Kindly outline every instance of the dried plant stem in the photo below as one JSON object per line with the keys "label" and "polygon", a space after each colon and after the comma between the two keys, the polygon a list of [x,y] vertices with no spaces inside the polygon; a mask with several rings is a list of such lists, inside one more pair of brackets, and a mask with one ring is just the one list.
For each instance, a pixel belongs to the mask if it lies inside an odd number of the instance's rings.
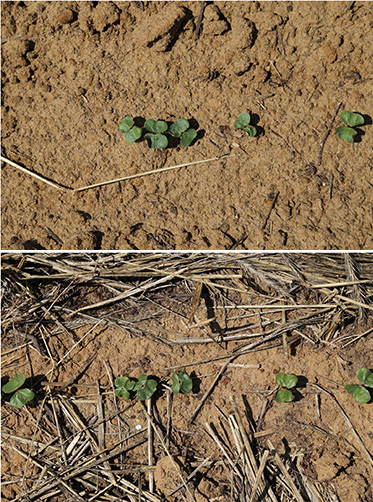
{"label": "dried plant stem", "polygon": [[318,158],[318,166],[322,165],[321,164],[322,159],[322,155],[325,143],[329,135],[333,125],[333,123],[340,107],[342,104],[342,102],[339,102],[336,107],[334,111],[333,115],[326,132],[325,133],[321,141],[320,142],[320,148]]}
{"label": "dried plant stem", "polygon": [[252,492],[250,497],[249,502],[254,502],[257,490],[261,481],[261,479],[269,454],[269,450],[265,450],[260,463],[259,468],[256,475],[255,481],[252,488]]}
{"label": "dried plant stem", "polygon": [[281,472],[285,479],[288,485],[292,492],[293,498],[294,496],[297,501],[298,502],[304,502],[304,499],[298,490],[290,475],[289,474],[287,469],[281,458],[275,449],[273,444],[272,443],[269,439],[267,439],[267,443],[269,447],[273,452],[274,450],[275,460],[276,462],[281,471]]}
{"label": "dried plant stem", "polygon": [[348,427],[353,433],[362,451],[367,459],[371,465],[371,468],[373,468],[373,457],[366,447],[356,430],[353,426],[349,418],[336,398],[329,392],[320,386],[321,385],[310,383],[306,384],[324,393],[330,397],[334,402],[342,415]]}
{"label": "dried plant stem", "polygon": [[[195,475],[199,470],[210,462],[211,458],[212,457],[209,457],[205,459],[191,472],[185,480],[185,482],[189,482]],[[183,487],[183,484],[181,484],[173,490],[169,495],[170,496],[172,496],[173,495]]]}
{"label": "dried plant stem", "polygon": [[[154,463],[153,454],[153,434],[151,420],[152,413],[151,398],[147,400],[147,405],[148,421],[147,425],[148,435],[148,463],[149,467],[152,467]],[[154,476],[153,472],[149,469],[149,492],[152,493],[154,492]]]}
{"label": "dried plant stem", "polygon": [[153,419],[151,415],[149,415],[146,408],[144,403],[143,410],[150,421],[155,432],[158,438],[170,460],[172,464],[183,484],[186,490],[189,497],[190,502],[195,502],[195,499],[187,484],[182,475],[178,466],[175,461],[166,445],[161,433],[159,432],[158,428]]}
{"label": "dried plant stem", "polygon": [[222,159],[228,157],[236,156],[238,154],[226,154],[221,156],[188,163],[184,163],[179,165],[171,166],[135,174],[90,185],[75,189],[61,185],[42,176],[37,174],[30,170],[0,155],[0,160],[35,178],[42,182],[62,191],[79,192],[119,182],[142,177],[176,169],[213,161]]}
{"label": "dried plant stem", "polygon": [[204,404],[206,400],[213,390],[216,384],[219,380],[229,365],[237,356],[233,356],[223,365],[214,379],[212,383],[200,401],[198,405],[192,414],[192,415],[189,421],[191,423],[193,422]]}
{"label": "dried plant stem", "polygon": [[59,190],[64,191],[73,191],[73,189],[57,184],[57,183],[50,180],[37,174],[30,170],[2,156],[0,156],[1,161],[2,161],[33,177]]}
{"label": "dried plant stem", "polygon": [[74,190],[74,192],[80,192],[86,190],[119,182],[151,175],[158,173],[172,170],[193,165],[220,160],[224,158],[237,155],[235,154],[227,154],[222,156],[188,163],[167,167],[136,174],[99,183],[79,188]]}

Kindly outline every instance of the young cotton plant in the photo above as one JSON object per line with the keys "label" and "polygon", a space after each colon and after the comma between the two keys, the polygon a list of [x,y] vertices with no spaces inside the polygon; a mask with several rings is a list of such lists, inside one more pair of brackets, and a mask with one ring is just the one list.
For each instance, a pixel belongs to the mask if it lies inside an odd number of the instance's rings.
{"label": "young cotton plant", "polygon": [[373,388],[373,373],[367,368],[363,367],[358,369],[357,373],[357,377],[361,384],[362,385],[354,384],[349,384],[345,385],[345,389],[351,394],[352,394],[356,401],[362,404],[368,403],[371,399],[371,394],[368,388]]}
{"label": "young cotton plant", "polygon": [[338,127],[336,131],[336,135],[345,142],[352,143],[354,142],[354,138],[357,134],[357,131],[353,128],[359,125],[364,125],[364,119],[361,115],[357,113],[353,113],[349,111],[345,111],[340,115],[340,119],[347,125]]}
{"label": "young cotton plant", "polygon": [[197,133],[195,129],[189,127],[189,121],[184,118],[180,118],[169,127],[169,133],[173,136],[177,138],[181,138],[180,140],[180,144],[185,147],[189,146],[196,137]]}
{"label": "young cotton plant", "polygon": [[166,133],[168,129],[167,123],[163,121],[156,121],[153,119],[146,120],[144,125],[145,129],[150,132],[145,134],[149,148],[158,148],[162,149],[168,147],[168,140],[164,133]]}
{"label": "young cotton plant", "polygon": [[128,143],[132,143],[139,139],[141,137],[142,133],[142,129],[134,125],[134,119],[129,116],[127,116],[120,122],[118,130],[120,132],[125,134],[125,139]]}
{"label": "young cotton plant", "polygon": [[137,397],[140,401],[149,400],[156,390],[158,384],[156,380],[152,379],[148,379],[148,377],[145,373],[139,376],[137,381],[129,379],[128,377],[117,377],[114,383],[116,388],[115,388],[114,392],[117,397],[122,397],[127,401],[130,397],[130,391],[136,392]]}
{"label": "young cotton plant", "polygon": [[180,392],[186,394],[192,391],[193,385],[193,383],[191,377],[183,370],[178,373],[173,373],[171,377],[173,384],[171,387],[171,389],[174,394],[178,394]]}
{"label": "young cotton plant", "polygon": [[[197,136],[197,133],[195,129],[189,127],[189,121],[184,118],[180,118],[168,127],[166,122],[161,120],[157,121],[153,119],[146,120],[144,124],[145,134],[144,136],[147,142],[149,148],[160,149],[168,148],[168,141],[167,134],[180,139],[180,144],[185,147],[189,146]],[[118,131],[125,134],[125,139],[128,143],[132,143],[141,138],[143,132],[142,128],[135,126],[134,119],[128,115],[120,122]]]}
{"label": "young cotton plant", "polygon": [[235,121],[233,126],[237,129],[241,129],[248,133],[250,137],[254,137],[257,133],[257,131],[255,127],[249,125],[251,120],[251,117],[249,113],[242,113]]}
{"label": "young cotton plant", "polygon": [[24,374],[19,374],[14,377],[6,384],[2,388],[2,392],[6,394],[14,393],[10,399],[10,403],[13,407],[18,408],[22,408],[26,404],[34,399],[34,392],[27,388],[19,388],[25,383],[26,377]]}
{"label": "young cotton plant", "polygon": [[275,402],[291,402],[293,399],[293,394],[290,389],[294,388],[298,382],[298,378],[292,374],[288,374],[281,372],[276,375],[276,383],[282,388],[277,391],[275,398]]}

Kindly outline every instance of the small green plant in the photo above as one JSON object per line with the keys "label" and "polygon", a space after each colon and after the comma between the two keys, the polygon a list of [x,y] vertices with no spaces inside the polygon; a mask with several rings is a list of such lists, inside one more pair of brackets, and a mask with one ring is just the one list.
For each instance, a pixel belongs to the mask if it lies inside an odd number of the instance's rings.
{"label": "small green plant", "polygon": [[173,373],[171,377],[173,384],[170,389],[177,395],[180,391],[185,394],[191,392],[191,391],[193,387],[193,383],[191,377],[183,370],[178,373]]}
{"label": "small green plant", "polygon": [[117,377],[114,382],[116,387],[114,391],[116,396],[118,397],[122,397],[126,400],[128,400],[130,396],[130,392],[129,391],[133,390],[134,386],[135,386],[136,382],[131,380],[127,377]]}
{"label": "small green plant", "polygon": [[249,134],[250,137],[254,137],[257,133],[257,131],[255,127],[249,125],[251,120],[251,118],[250,114],[246,113],[242,113],[235,121],[233,126],[237,129],[241,129],[245,131]]}
{"label": "small green plant", "polygon": [[[197,132],[194,128],[189,128],[189,121],[184,118],[181,118],[172,123],[169,129],[166,122],[161,120],[157,121],[153,119],[149,119],[145,121],[144,128],[147,131],[144,136],[147,142],[149,148],[163,149],[168,147],[168,139],[166,134],[169,134],[176,138],[180,138],[180,144],[185,147],[189,146],[197,136]],[[130,143],[132,143],[141,138],[143,130],[139,127],[135,127],[133,118],[127,116],[119,123],[119,132],[125,133],[125,140]]]}
{"label": "small green plant", "polygon": [[27,388],[19,388],[25,383],[26,377],[24,374],[19,374],[14,377],[6,384],[2,388],[2,393],[9,394],[15,392],[10,399],[10,403],[13,407],[17,408],[21,408],[30,401],[34,400],[34,392]]}
{"label": "small green plant", "polygon": [[336,135],[341,139],[349,143],[353,143],[354,139],[354,135],[356,137],[357,131],[353,128],[359,125],[364,125],[364,119],[361,115],[357,113],[353,113],[349,111],[345,111],[340,115],[340,119],[347,125],[338,127],[336,131]]}
{"label": "small green plant", "polygon": [[141,401],[149,399],[153,395],[157,388],[157,381],[152,379],[148,379],[148,377],[145,373],[139,376],[137,381],[129,379],[128,377],[117,377],[114,382],[116,387],[114,391],[115,395],[119,397],[123,397],[126,401],[130,398],[130,391],[135,391],[138,398]]}
{"label": "small green plant", "polygon": [[157,381],[153,379],[148,379],[148,375],[143,374],[139,376],[138,380],[135,384],[133,390],[136,391],[138,399],[141,401],[149,399],[153,395],[157,388]]}
{"label": "small green plant", "polygon": [[358,369],[357,373],[357,377],[361,384],[362,385],[353,384],[349,384],[345,385],[345,389],[351,394],[352,394],[356,401],[362,404],[367,403],[371,400],[371,392],[365,387],[373,388],[373,373],[368,369],[363,367]]}
{"label": "small green plant", "polygon": [[162,133],[166,133],[168,129],[167,123],[163,121],[156,121],[153,119],[146,120],[144,125],[145,129],[150,132],[145,134],[149,148],[166,148],[168,145],[168,138]]}
{"label": "small green plant", "polygon": [[125,140],[129,143],[135,142],[137,140],[141,137],[142,133],[142,129],[134,125],[134,121],[130,116],[126,116],[120,123],[118,128],[119,132],[125,133]]}
{"label": "small green plant", "polygon": [[173,136],[177,138],[181,138],[180,144],[185,147],[190,145],[197,135],[196,129],[189,128],[189,121],[184,118],[180,118],[169,127],[169,133]]}
{"label": "small green plant", "polygon": [[293,398],[293,393],[289,390],[295,387],[298,383],[298,379],[295,375],[283,373],[281,372],[276,375],[276,383],[282,388],[277,391],[275,398],[275,402],[291,402]]}

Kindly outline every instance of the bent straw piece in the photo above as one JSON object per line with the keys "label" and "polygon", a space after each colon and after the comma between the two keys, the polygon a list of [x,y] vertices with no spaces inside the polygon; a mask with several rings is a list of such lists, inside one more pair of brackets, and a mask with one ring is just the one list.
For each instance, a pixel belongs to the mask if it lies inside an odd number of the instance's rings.
{"label": "bent straw piece", "polygon": [[1,160],[2,161],[6,163],[39,180],[59,190],[66,191],[74,191],[73,189],[56,183],[47,179],[24,167],[19,165],[12,161],[2,156],[0,156]]}
{"label": "bent straw piece", "polygon": [[137,178],[146,176],[161,172],[167,171],[183,167],[187,167],[193,165],[209,162],[222,159],[228,157],[235,156],[238,154],[225,154],[225,155],[218,157],[196,161],[189,163],[185,163],[178,165],[167,167],[136,174],[99,183],[79,188],[73,190],[74,192],[78,192],[94,188],[119,182]]}

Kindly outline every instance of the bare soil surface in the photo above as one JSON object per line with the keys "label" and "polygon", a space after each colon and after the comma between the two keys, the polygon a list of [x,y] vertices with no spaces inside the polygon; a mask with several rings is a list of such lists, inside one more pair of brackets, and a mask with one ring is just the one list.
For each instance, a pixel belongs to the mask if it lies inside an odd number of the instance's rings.
{"label": "bare soil surface", "polygon": [[[236,156],[80,192],[60,191],[6,164],[2,168],[2,249],[373,249],[372,197],[373,135],[370,116],[373,105],[371,51],[373,41],[372,2],[211,2],[205,7],[198,39],[196,33],[201,2],[21,2],[2,2],[2,155],[43,176],[72,189],[159,168],[232,154]],[[127,144],[117,125],[127,114],[142,120],[152,118],[171,122],[182,116],[198,124],[198,139],[188,147],[172,146],[164,150],[150,150],[144,141]],[[335,136],[335,128],[342,124],[338,116],[343,109],[360,112],[367,119],[355,144],[344,143]],[[254,138],[235,130],[232,123],[243,112],[252,112],[260,134]],[[339,102],[341,106],[320,156],[320,144]]]}
{"label": "bare soil surface", "polygon": [[[45,387],[40,388],[35,405],[16,410],[4,402],[2,408],[3,460],[3,501],[26,500],[21,494],[26,490],[31,500],[38,500],[37,491],[53,472],[63,472],[75,466],[84,466],[94,451],[81,449],[86,441],[92,446],[94,436],[102,451],[109,452],[121,440],[129,449],[108,460],[117,479],[124,478],[143,491],[143,501],[185,501],[185,487],[171,495],[175,488],[201,463],[208,460],[188,485],[196,502],[228,501],[241,480],[231,465],[242,467],[242,451],[237,451],[227,417],[234,415],[233,396],[256,457],[268,448],[270,440],[306,501],[372,502],[373,404],[359,405],[344,388],[345,383],[357,383],[356,372],[359,367],[373,367],[372,315],[364,321],[352,316],[355,306],[349,302],[341,309],[331,287],[330,294],[309,292],[287,280],[298,305],[308,304],[309,308],[289,309],[285,315],[278,308],[259,310],[251,305],[292,303],[252,274],[246,289],[240,279],[225,279],[228,289],[205,289],[196,305],[194,279],[155,287],[108,307],[92,309],[73,315],[78,309],[112,298],[113,284],[109,279],[100,286],[56,285],[41,282],[34,290],[37,319],[43,318],[43,304],[49,312],[36,333],[39,345],[29,338],[25,348],[25,336],[6,322],[2,338],[2,380],[21,372],[55,384],[44,408]],[[175,367],[183,367],[191,374],[194,384],[192,394],[174,396],[168,406],[166,388],[153,398],[152,414],[164,439],[168,438],[168,455],[158,437],[154,436],[154,468],[147,467],[147,419],[142,404],[134,398],[127,401],[115,398],[111,382],[119,375],[135,378],[144,373],[156,377],[168,385]],[[223,372],[192,423],[190,419],[231,354],[261,337],[261,327],[266,334],[283,323],[289,323],[287,351],[282,336],[239,356]],[[274,402],[275,377],[279,371],[296,374],[300,380],[292,403]],[[91,469],[83,479],[92,485],[83,485],[78,475],[74,481],[62,476],[68,487],[82,494],[82,486],[86,486],[83,501],[94,495],[101,501],[98,491],[105,486],[95,482],[95,470]],[[280,499],[289,502],[296,499],[276,481],[281,476],[271,456],[265,475]],[[297,319],[311,317],[324,304],[325,313],[320,320],[298,329],[290,328]],[[216,434],[226,452],[232,452],[230,463],[209,432],[208,427]],[[71,493],[62,493],[59,485],[54,501],[71,501]],[[15,300],[16,326],[26,294]],[[75,258],[60,257],[60,266],[73,268]],[[149,498],[149,470],[154,474],[154,499]],[[206,284],[220,284],[221,271],[213,273]],[[233,258],[226,271],[227,277],[238,275]],[[150,280],[144,277],[136,282],[129,278],[127,284],[144,287]],[[310,285],[313,273],[301,267],[301,271]],[[55,294],[58,298],[52,309],[48,303]],[[332,255],[323,264],[332,266],[335,260]],[[171,261],[164,258],[165,270],[170,270]],[[329,273],[326,268],[324,281],[332,283]],[[336,309],[328,310],[326,305],[335,301]],[[64,329],[53,318],[56,311]],[[131,500],[120,493],[121,497],[107,500]],[[341,290],[346,299],[351,298],[348,290]],[[31,255],[24,270],[30,272]],[[58,386],[71,380],[64,390]],[[103,430],[100,416],[105,418]],[[110,488],[105,494],[114,496]],[[276,286],[286,286],[280,280]]]}

